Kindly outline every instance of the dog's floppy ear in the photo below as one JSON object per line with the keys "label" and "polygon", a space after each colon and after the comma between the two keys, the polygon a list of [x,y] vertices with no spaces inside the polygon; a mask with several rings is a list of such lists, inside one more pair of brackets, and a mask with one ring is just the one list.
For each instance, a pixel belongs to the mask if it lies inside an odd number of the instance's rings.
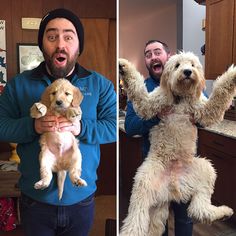
{"label": "dog's floppy ear", "polygon": [[162,89],[169,99],[168,98],[169,102],[172,102],[173,100],[173,95],[171,91],[170,84],[170,73],[168,69],[169,68],[165,68],[167,67],[165,66],[162,74],[160,80],[160,85],[161,89]]}
{"label": "dog's floppy ear", "polygon": [[202,91],[204,91],[206,87],[206,83],[204,75],[204,72],[201,70],[199,73],[199,77],[200,81],[197,91],[197,95],[196,93],[197,98],[201,98],[200,97],[202,93]]}
{"label": "dog's floppy ear", "polygon": [[78,107],[81,103],[82,102],[83,96],[80,90],[78,90],[80,89],[76,87],[74,88],[73,97],[72,106],[74,107]]}
{"label": "dog's floppy ear", "polygon": [[43,103],[48,109],[50,106],[50,89],[48,86],[45,91],[43,93],[41,97],[41,103]]}

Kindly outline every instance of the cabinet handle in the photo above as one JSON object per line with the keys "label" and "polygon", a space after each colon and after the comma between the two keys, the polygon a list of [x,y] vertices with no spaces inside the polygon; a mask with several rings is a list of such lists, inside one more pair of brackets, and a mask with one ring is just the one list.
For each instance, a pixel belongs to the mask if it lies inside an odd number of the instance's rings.
{"label": "cabinet handle", "polygon": [[216,141],[213,141],[213,144],[223,147],[224,147],[224,144],[221,143]]}

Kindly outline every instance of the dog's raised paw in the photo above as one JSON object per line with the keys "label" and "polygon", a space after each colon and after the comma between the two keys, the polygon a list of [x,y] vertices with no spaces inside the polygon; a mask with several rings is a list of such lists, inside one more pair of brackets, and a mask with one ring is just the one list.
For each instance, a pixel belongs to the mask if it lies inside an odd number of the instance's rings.
{"label": "dog's raised paw", "polygon": [[71,121],[78,120],[76,119],[81,120],[82,115],[82,111],[80,109],[74,108],[70,108],[72,109],[68,109],[66,115],[68,120],[69,119]]}
{"label": "dog's raised paw", "polygon": [[30,110],[30,113],[32,118],[36,118],[36,119],[41,117],[45,115],[47,111],[47,107],[44,104],[40,103],[34,103]]}
{"label": "dog's raised paw", "polygon": [[126,75],[131,69],[132,65],[128,60],[122,58],[120,59],[119,60],[119,73],[121,77]]}

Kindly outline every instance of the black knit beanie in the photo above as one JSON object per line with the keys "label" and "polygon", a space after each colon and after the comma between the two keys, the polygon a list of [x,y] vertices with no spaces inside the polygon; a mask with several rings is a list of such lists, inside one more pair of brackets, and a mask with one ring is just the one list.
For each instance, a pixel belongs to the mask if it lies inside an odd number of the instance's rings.
{"label": "black knit beanie", "polygon": [[79,41],[79,56],[82,53],[84,45],[84,31],[83,26],[79,18],[72,12],[66,9],[60,8],[58,9],[56,9],[49,12],[42,18],[39,28],[38,35],[38,44],[41,51],[42,51],[42,45],[43,37],[46,26],[50,20],[57,18],[64,18],[70,21],[74,26],[77,32],[78,37]]}

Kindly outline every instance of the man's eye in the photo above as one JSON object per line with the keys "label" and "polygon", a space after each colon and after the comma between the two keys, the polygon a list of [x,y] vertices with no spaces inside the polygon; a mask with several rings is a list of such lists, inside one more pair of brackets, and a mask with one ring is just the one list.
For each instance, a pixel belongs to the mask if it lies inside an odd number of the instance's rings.
{"label": "man's eye", "polygon": [[145,56],[148,60],[149,59],[152,57],[152,53],[146,53]]}
{"label": "man's eye", "polygon": [[156,56],[160,56],[161,54],[161,52],[159,51],[154,51],[154,55]]}
{"label": "man's eye", "polygon": [[72,37],[71,36],[67,36],[66,35],[65,40],[68,41],[72,40]]}
{"label": "man's eye", "polygon": [[54,35],[50,35],[49,37],[48,35],[48,40],[51,41],[55,41],[56,37]]}

